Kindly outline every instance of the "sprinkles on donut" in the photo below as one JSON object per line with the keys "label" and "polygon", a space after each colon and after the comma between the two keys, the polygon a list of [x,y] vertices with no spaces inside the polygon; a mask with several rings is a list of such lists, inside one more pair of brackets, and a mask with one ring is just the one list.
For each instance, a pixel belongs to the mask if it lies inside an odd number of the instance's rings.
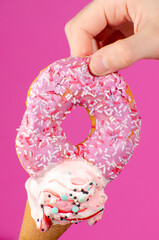
{"label": "sprinkles on donut", "polygon": [[[89,195],[90,189],[95,186],[94,178],[96,179],[96,175],[90,178],[89,189],[81,188],[80,190],[76,187],[69,192],[61,190],[60,199],[58,203],[59,194],[52,193],[53,189],[46,189],[48,178],[46,182],[42,184],[40,179],[46,179],[46,175],[58,166],[77,159],[83,164],[83,161],[92,167],[98,169],[101,173],[97,182],[103,182],[100,188],[100,192],[105,187],[107,183],[117,177],[132,155],[135,147],[139,144],[140,134],[141,120],[137,110],[136,105],[131,92],[127,84],[121,75],[117,72],[100,77],[97,77],[90,74],[88,65],[91,57],[77,58],[79,57],[70,57],[70,58],[58,60],[42,70],[29,89],[27,99],[27,107],[22,120],[16,139],[16,150],[22,164],[26,170],[32,177],[29,182],[33,181],[38,183],[41,188],[40,192],[30,194],[31,185],[27,184],[27,190],[31,206],[33,199],[37,202],[37,209],[43,204],[43,215],[42,212],[32,210],[32,214],[37,224],[41,224],[41,231],[45,231],[54,223],[66,224],[71,221],[76,223],[82,221],[82,215],[77,217],[83,203],[92,201]],[[88,113],[92,124],[89,136],[81,143],[74,145],[67,141],[66,135],[61,126],[63,119],[70,113],[72,108],[78,105],[84,107]],[[106,200],[106,195],[102,192],[103,199],[102,204],[96,204],[96,210],[89,210],[83,219],[88,218],[92,216],[93,221],[89,220],[90,224],[94,224],[99,219],[94,215],[95,213],[102,214],[100,209],[104,210],[104,204]],[[79,186],[85,186],[82,180],[82,175],[76,176],[75,174],[71,175],[72,167],[71,163],[67,173],[68,181],[80,182]],[[61,214],[59,206],[64,209],[64,204],[70,214]],[[47,199],[51,199],[55,195],[53,199],[56,203],[48,204],[44,192],[47,191]],[[49,222],[46,227],[45,211],[49,214],[47,222]],[[42,201],[37,198],[37,194],[43,195]],[[79,200],[75,194],[80,192]],[[73,201],[71,209],[69,209],[70,205],[70,201]]]}

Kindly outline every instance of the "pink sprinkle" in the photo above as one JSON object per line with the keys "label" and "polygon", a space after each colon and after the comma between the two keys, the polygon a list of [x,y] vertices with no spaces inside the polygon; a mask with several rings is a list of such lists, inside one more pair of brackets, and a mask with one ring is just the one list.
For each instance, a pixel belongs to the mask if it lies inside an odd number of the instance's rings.
{"label": "pink sprinkle", "polygon": [[39,96],[42,100],[47,101],[47,99],[40,95]]}
{"label": "pink sprinkle", "polygon": [[115,102],[114,100],[114,104],[120,104],[120,102]]}
{"label": "pink sprinkle", "polygon": [[61,156],[61,152],[58,152],[57,157],[60,158]]}
{"label": "pink sprinkle", "polygon": [[[18,133],[17,142],[17,152],[21,153],[24,148],[24,152],[20,157],[23,165],[28,166],[27,170],[31,175],[45,168],[48,164],[61,162],[61,159],[82,155],[87,161],[91,161],[98,167],[100,167],[105,177],[112,180],[119,174],[119,169],[112,171],[112,163],[115,163],[121,169],[125,166],[131,156],[134,149],[139,143],[140,122],[140,118],[136,108],[136,103],[127,95],[127,85],[121,76],[117,73],[115,73],[100,77],[90,75],[88,64],[90,58],[83,58],[71,57],[69,58],[60,60],[54,63],[43,72],[41,72],[35,83],[32,85],[29,99],[27,103],[28,105],[24,119]],[[90,126],[94,131],[92,135],[87,137],[85,142],[77,147],[67,142],[66,137],[61,128],[61,118],[72,109],[73,105],[80,105],[84,107],[88,106],[91,115],[95,116],[96,124]],[[133,130],[135,135],[129,135],[131,141],[124,141],[128,139],[127,132]],[[120,124],[126,119],[131,120]],[[31,167],[36,164],[38,168]],[[55,152],[53,158],[51,153]],[[117,164],[122,162],[123,166]],[[40,140],[45,136],[45,140]],[[98,147],[101,142],[101,148]],[[131,99],[131,107],[129,102]],[[115,134],[114,139],[112,134]],[[121,147],[122,149],[122,157],[121,154]],[[30,137],[24,138],[29,135]],[[27,159],[27,165],[25,162]]]}
{"label": "pink sprinkle", "polygon": [[32,169],[36,171],[38,170],[38,168],[34,166],[31,166],[31,170]]}
{"label": "pink sprinkle", "polygon": [[117,136],[118,139],[123,139],[123,137],[121,136]]}
{"label": "pink sprinkle", "polygon": [[135,109],[130,109],[134,112],[137,112],[137,110]]}
{"label": "pink sprinkle", "polygon": [[94,101],[91,101],[90,104],[93,105],[94,103]]}
{"label": "pink sprinkle", "polygon": [[116,130],[113,132],[118,133],[120,132],[120,130]]}
{"label": "pink sprinkle", "polygon": [[64,96],[62,97],[66,104],[67,100]]}
{"label": "pink sprinkle", "polygon": [[28,155],[24,154],[24,157],[27,161],[28,159]]}
{"label": "pink sprinkle", "polygon": [[23,140],[23,136],[21,135],[19,135],[19,141],[21,142]]}
{"label": "pink sprinkle", "polygon": [[45,142],[41,144],[41,148],[45,147],[47,144],[46,142]]}
{"label": "pink sprinkle", "polygon": [[55,110],[54,111],[50,113],[52,115],[58,112],[60,110],[57,109]]}
{"label": "pink sprinkle", "polygon": [[107,130],[107,132],[111,137],[112,133],[110,130]]}
{"label": "pink sprinkle", "polygon": [[109,145],[110,146],[112,146],[115,141],[116,140],[112,140]]}
{"label": "pink sprinkle", "polygon": [[52,69],[49,69],[50,76],[49,80],[50,82],[53,81],[53,74]]}
{"label": "pink sprinkle", "polygon": [[96,83],[95,83],[91,85],[90,88],[94,88],[96,85]]}
{"label": "pink sprinkle", "polygon": [[42,115],[43,114],[39,113],[35,115],[39,118],[43,117],[42,116]]}
{"label": "pink sprinkle", "polygon": [[104,123],[104,120],[101,120],[101,124],[103,127]]}
{"label": "pink sprinkle", "polygon": [[101,143],[104,143],[104,141],[100,139],[96,140]]}
{"label": "pink sprinkle", "polygon": [[27,117],[26,115],[26,120],[28,126],[29,124],[28,115]]}
{"label": "pink sprinkle", "polygon": [[56,94],[55,91],[49,91],[45,92],[48,94],[52,94],[52,95]]}
{"label": "pink sprinkle", "polygon": [[37,161],[40,161],[41,160],[41,156],[40,155],[37,159]]}
{"label": "pink sprinkle", "polygon": [[40,142],[38,137],[37,140],[37,146],[39,146],[39,142]]}
{"label": "pink sprinkle", "polygon": [[104,93],[104,89],[102,88],[101,87],[101,92]]}
{"label": "pink sprinkle", "polygon": [[84,97],[81,101],[81,103],[82,105],[85,101]]}
{"label": "pink sprinkle", "polygon": [[29,141],[30,137],[27,137],[25,138],[27,143],[29,144],[27,145],[31,145],[31,142]]}

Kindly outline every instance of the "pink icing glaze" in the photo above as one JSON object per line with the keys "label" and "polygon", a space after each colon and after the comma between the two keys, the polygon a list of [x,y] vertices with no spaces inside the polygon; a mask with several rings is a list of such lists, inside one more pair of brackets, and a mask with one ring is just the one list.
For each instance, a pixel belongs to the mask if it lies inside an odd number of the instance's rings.
{"label": "pink icing glaze", "polygon": [[[31,207],[31,214],[37,225],[37,228],[42,231],[46,231],[50,228],[52,224],[60,224],[64,225],[70,223],[77,223],[82,221],[87,220],[90,225],[92,225],[101,219],[103,213],[104,207],[107,197],[104,192],[104,188],[108,182],[103,176],[101,170],[94,165],[81,158],[77,158],[73,159],[67,159],[55,167],[50,169],[50,166],[38,173],[36,177],[31,177],[27,180],[26,185],[29,203]],[[78,179],[78,185],[73,183],[72,179]],[[58,213],[53,213],[52,210],[54,208],[58,209]],[[72,207],[75,207],[79,210],[75,213]],[[67,198],[63,200],[62,196]]]}
{"label": "pink icing glaze", "polygon": [[[86,159],[102,170],[103,174],[107,179],[112,180],[121,172],[122,168],[126,165],[139,141],[140,129],[140,118],[136,108],[135,102],[129,103],[131,97],[126,92],[128,87],[122,77],[117,73],[110,74],[100,77],[96,77],[91,75],[88,68],[89,58],[84,58],[70,57],[70,58],[59,60],[50,65],[43,71],[41,71],[35,82],[31,86],[30,94],[27,99],[27,107],[18,132],[16,140],[16,149],[22,164],[28,173],[34,176],[49,166],[53,167],[64,161],[64,158],[73,158],[78,156]],[[86,108],[90,111],[90,115],[95,117],[96,122],[94,134],[88,136],[85,142],[75,146],[68,142],[61,126],[62,121],[71,110],[74,105],[80,105]],[[77,179],[72,181],[78,182]]]}

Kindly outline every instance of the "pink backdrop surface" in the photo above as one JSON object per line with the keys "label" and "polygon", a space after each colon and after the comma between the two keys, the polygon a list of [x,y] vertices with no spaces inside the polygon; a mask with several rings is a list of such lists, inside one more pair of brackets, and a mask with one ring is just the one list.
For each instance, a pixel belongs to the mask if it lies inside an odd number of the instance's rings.
{"label": "pink backdrop surface", "polygon": [[[20,164],[15,151],[15,144],[16,130],[19,126],[26,107],[25,106],[27,91],[31,83],[42,69],[58,59],[69,56],[69,47],[65,36],[64,29],[66,22],[70,19],[90,1],[82,0],[78,1],[70,0],[61,0],[57,1],[51,0],[32,0],[22,1],[18,0],[10,1],[0,0],[0,96],[0,151],[1,155],[0,160],[0,187],[1,191],[0,204],[0,240],[17,240],[21,225],[27,197],[24,184],[28,176]],[[59,240],[81,239],[138,240],[159,239],[159,143],[158,139],[159,133],[159,91],[159,61],[153,60],[143,60],[136,63],[130,67],[121,71],[120,72],[128,83],[132,91],[138,107],[139,112],[142,118],[142,128],[140,145],[135,151],[133,156],[121,174],[112,182],[107,186],[106,191],[108,198],[102,220],[92,227],[85,223],[81,223],[76,225],[72,225]],[[78,107],[74,112],[70,120],[66,119],[63,126],[71,141],[76,143],[86,137],[89,130],[90,124],[85,112]],[[86,125],[81,128],[81,119],[85,119]],[[75,121],[76,125],[72,126]]]}

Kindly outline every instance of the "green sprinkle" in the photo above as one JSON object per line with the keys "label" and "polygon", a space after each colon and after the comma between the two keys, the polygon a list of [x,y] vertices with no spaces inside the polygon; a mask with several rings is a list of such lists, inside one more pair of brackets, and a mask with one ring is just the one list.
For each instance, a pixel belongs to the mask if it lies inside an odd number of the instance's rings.
{"label": "green sprinkle", "polygon": [[78,201],[81,203],[84,203],[86,200],[84,196],[80,197],[79,197]]}
{"label": "green sprinkle", "polygon": [[62,201],[67,201],[67,196],[66,195],[62,195],[61,198]]}
{"label": "green sprinkle", "polygon": [[88,188],[88,191],[90,191],[90,188]]}
{"label": "green sprinkle", "polygon": [[58,208],[54,207],[51,209],[51,211],[53,214],[57,214],[58,212]]}
{"label": "green sprinkle", "polygon": [[67,172],[68,175],[70,175],[70,172]]}
{"label": "green sprinkle", "polygon": [[93,185],[95,185],[95,182],[93,182]]}
{"label": "green sprinkle", "polygon": [[84,206],[87,207],[87,205]]}
{"label": "green sprinkle", "polygon": [[71,199],[74,199],[74,196],[71,196]]}
{"label": "green sprinkle", "polygon": [[77,206],[73,206],[72,209],[73,212],[76,213],[78,212],[79,208]]}

